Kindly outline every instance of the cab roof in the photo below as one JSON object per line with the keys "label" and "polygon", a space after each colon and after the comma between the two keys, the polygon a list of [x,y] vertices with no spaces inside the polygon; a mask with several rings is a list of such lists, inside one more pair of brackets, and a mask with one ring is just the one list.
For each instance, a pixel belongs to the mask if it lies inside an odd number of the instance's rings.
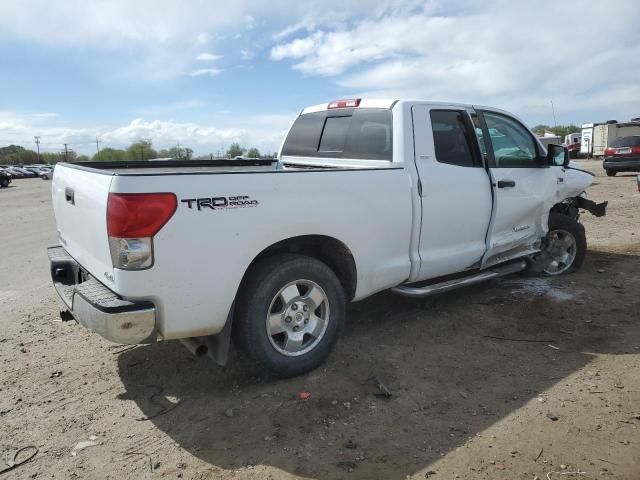
{"label": "cab roof", "polygon": [[418,99],[386,99],[364,98],[355,98],[351,99],[332,100],[328,102],[307,107],[301,112],[301,115],[311,113],[325,111],[330,109],[345,108],[354,108],[354,106],[355,105],[345,105],[342,107],[336,107],[335,104],[342,102],[351,102],[356,101],[357,105],[355,108],[369,108],[390,109],[399,103],[424,104],[444,105],[464,107],[463,108],[471,107],[473,105],[454,102],[430,101]]}

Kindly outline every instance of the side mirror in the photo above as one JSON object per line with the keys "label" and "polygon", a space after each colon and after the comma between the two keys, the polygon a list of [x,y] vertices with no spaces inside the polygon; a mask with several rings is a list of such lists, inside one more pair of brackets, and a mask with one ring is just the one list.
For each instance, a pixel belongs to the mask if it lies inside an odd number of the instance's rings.
{"label": "side mirror", "polygon": [[549,144],[547,147],[547,154],[546,161],[547,165],[552,166],[558,166],[567,167],[570,161],[568,149],[561,145],[553,144]]}

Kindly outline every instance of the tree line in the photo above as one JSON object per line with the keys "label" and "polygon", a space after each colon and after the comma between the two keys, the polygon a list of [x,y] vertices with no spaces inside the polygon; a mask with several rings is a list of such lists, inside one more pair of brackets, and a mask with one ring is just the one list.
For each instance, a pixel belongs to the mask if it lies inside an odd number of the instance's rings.
{"label": "tree line", "polygon": [[[198,157],[194,157],[194,150],[188,147],[177,146],[166,149],[155,150],[151,140],[140,140],[123,149],[105,147],[91,157],[87,155],[79,155],[74,151],[69,149],[57,153],[47,152],[40,153],[17,145],[11,145],[0,148],[0,164],[11,165],[52,164],[63,161],[75,162],[90,161],[123,161],[146,160],[166,158],[186,160],[197,159],[211,159],[220,158],[219,154],[211,154]],[[246,148],[242,147],[238,142],[231,144],[221,158],[233,159],[237,157],[258,158],[270,158],[271,154],[263,155],[256,147]]]}
{"label": "tree line", "polygon": [[565,125],[560,125],[552,127],[544,124],[540,124],[533,127],[532,130],[537,136],[543,136],[546,132],[550,132],[557,136],[561,137],[563,140],[565,136],[573,133],[577,133],[581,132],[581,127],[577,126],[573,124]]}

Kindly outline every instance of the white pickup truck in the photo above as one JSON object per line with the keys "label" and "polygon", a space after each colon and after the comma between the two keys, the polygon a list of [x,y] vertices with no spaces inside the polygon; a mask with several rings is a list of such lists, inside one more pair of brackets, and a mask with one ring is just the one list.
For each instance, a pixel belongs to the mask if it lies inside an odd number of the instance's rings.
{"label": "white pickup truck", "polygon": [[607,206],[586,199],[585,190],[592,182],[592,174],[570,167],[566,149],[552,144],[545,149],[522,121],[507,112],[487,107],[419,101],[351,99],[305,108],[295,120],[282,143],[277,160],[173,161],[57,164],[51,189],[60,245],[48,249],[53,281],[67,308],[63,315],[115,342],[136,344],[179,338],[195,354],[208,354],[222,364],[226,362],[230,339],[273,374],[291,377],[315,368],[327,357],[336,342],[345,317],[345,305],[389,288],[401,296],[420,297],[524,270],[552,276],[580,268],[586,252],[585,232],[578,220],[580,208],[602,216]]}

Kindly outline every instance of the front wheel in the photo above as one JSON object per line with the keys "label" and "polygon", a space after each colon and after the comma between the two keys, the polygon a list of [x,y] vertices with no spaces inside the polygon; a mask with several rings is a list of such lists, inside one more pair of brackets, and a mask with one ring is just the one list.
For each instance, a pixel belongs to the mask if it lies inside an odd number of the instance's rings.
{"label": "front wheel", "polygon": [[334,272],[324,263],[307,256],[286,254],[274,256],[261,262],[249,271],[239,293],[234,321],[234,337],[240,348],[273,374],[280,377],[293,377],[312,370],[325,361],[335,345],[344,320],[346,303],[344,290]]}
{"label": "front wheel", "polygon": [[586,236],[584,226],[574,219],[562,214],[552,212],[549,216],[549,231],[547,235],[547,245],[545,250],[549,255],[551,259],[551,263],[542,271],[546,274],[554,276],[575,271],[579,269],[584,261],[586,253]]}
{"label": "front wheel", "polygon": [[610,170],[606,170],[606,175],[610,177],[616,176],[617,172],[615,171]]}

